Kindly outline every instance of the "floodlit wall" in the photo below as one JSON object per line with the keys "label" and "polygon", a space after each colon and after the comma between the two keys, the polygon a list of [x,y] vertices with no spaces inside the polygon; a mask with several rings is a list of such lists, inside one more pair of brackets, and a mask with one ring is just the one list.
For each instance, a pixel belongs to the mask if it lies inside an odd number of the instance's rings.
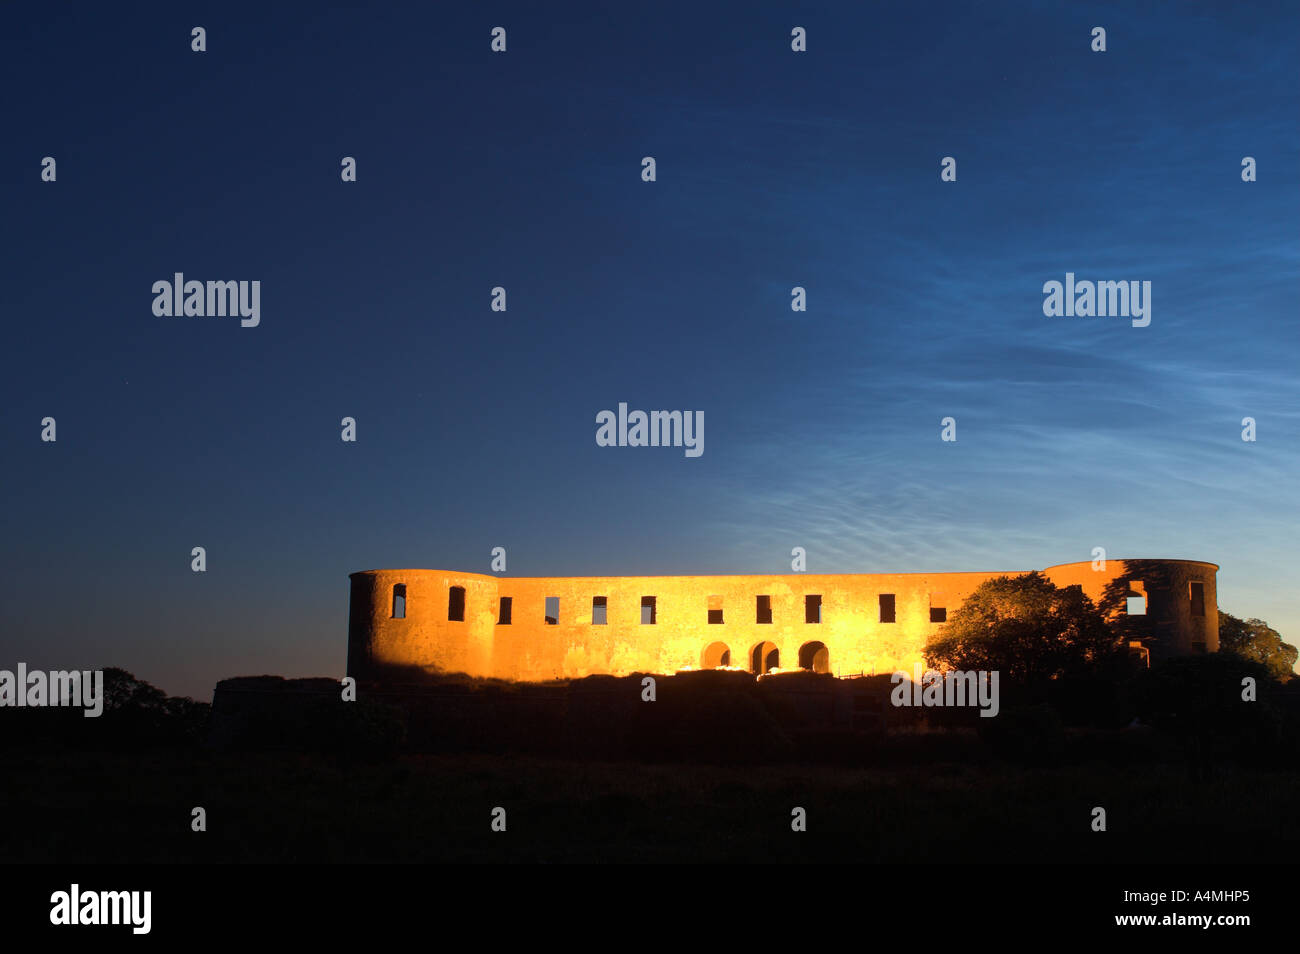
{"label": "floodlit wall", "polygon": [[[911,671],[945,619],[984,580],[1028,571],[878,574],[808,574],[654,577],[513,578],[435,570],[371,570],[351,575],[348,672],[360,678],[400,677],[402,672],[463,673],[529,682],[594,674],[663,673],[728,665],[755,671],[807,668],[843,675]],[[1108,561],[1104,570],[1086,562],[1053,566],[1042,572],[1057,586],[1077,585],[1112,614],[1125,614],[1131,594],[1140,594],[1144,616],[1130,620],[1133,638],[1142,640],[1156,657],[1218,649],[1216,564],[1195,561]],[[503,617],[502,599],[509,601],[508,622]],[[887,619],[891,596],[894,620]]]}

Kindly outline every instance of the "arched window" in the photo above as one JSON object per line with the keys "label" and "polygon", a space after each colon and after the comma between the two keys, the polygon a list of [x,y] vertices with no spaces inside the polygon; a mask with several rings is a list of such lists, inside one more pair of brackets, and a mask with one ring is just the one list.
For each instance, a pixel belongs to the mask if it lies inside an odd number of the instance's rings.
{"label": "arched window", "polygon": [[779,666],[779,650],[772,641],[764,641],[754,646],[750,652],[750,670],[756,673],[765,673]]}
{"label": "arched window", "polygon": [[716,641],[707,646],[703,652],[701,662],[701,669],[713,669],[730,665],[730,649],[724,642]]}
{"label": "arched window", "polygon": [[828,648],[820,641],[810,641],[799,648],[799,664],[800,668],[820,673],[830,673],[830,669]]}

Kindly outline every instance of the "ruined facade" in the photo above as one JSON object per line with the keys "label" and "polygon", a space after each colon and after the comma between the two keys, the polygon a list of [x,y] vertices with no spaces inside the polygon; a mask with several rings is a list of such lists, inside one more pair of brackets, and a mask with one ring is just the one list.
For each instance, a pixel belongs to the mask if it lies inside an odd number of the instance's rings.
{"label": "ruined facade", "polygon": [[[873,574],[812,574],[649,577],[514,578],[441,570],[368,570],[351,574],[348,673],[360,679],[395,679],[422,673],[458,673],[525,681],[638,672],[669,673],[688,668],[740,667],[755,672],[801,668],[841,675],[911,671],[946,619],[982,581],[1028,571]],[[1152,658],[1218,650],[1217,564],[1180,560],[1109,560],[1101,570],[1089,562],[1056,565],[1040,571],[1058,587],[1077,584],[1112,617],[1119,618],[1132,652]]]}

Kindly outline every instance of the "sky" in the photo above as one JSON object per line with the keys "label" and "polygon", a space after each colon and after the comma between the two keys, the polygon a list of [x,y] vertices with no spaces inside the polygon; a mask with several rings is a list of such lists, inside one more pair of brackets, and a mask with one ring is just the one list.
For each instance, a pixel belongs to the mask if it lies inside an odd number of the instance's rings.
{"label": "sky", "polygon": [[[350,572],[391,566],[488,572],[493,547],[504,546],[510,576],[786,573],[798,545],[811,573],[1029,569],[1107,556],[1214,561],[1221,610],[1262,619],[1300,643],[1300,591],[1295,587],[1300,463],[1300,187],[1300,7],[1294,4],[774,3],[304,5],[220,3],[23,5],[7,10],[0,62],[7,98],[0,175],[4,259],[0,367],[0,668],[124,668],[171,693],[209,699],[216,680],[238,675],[343,676]],[[628,407],[705,412],[704,451],[596,445],[596,414]],[[190,279],[260,281],[260,319],[155,316],[153,284],[178,272]],[[1044,316],[1044,284],[1076,279],[1151,281],[1151,320]],[[807,52],[791,51],[793,27],[807,29]],[[342,157],[356,159],[356,182],[341,181]],[[1258,181],[1242,182],[1244,156],[1255,157]],[[206,572],[191,572],[193,547],[206,549]],[[940,161],[955,158],[957,181],[941,181]],[[206,29],[206,52],[191,50],[192,27]],[[356,419],[356,442],[341,441],[342,418]],[[957,441],[941,441],[942,418],[955,418]],[[1106,52],[1091,50],[1093,27],[1106,28]],[[506,52],[490,50],[495,26],[506,28]],[[793,287],[806,289],[807,311],[791,310]],[[41,441],[44,417],[56,419],[56,442]],[[1242,441],[1242,418],[1256,419],[1256,441]],[[490,308],[495,286],[506,288],[506,311]]]}

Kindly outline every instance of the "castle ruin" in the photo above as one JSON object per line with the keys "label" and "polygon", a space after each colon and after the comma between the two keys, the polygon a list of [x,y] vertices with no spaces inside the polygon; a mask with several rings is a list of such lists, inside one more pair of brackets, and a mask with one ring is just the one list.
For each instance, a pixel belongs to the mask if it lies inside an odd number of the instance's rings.
{"label": "castle ruin", "polygon": [[[734,667],[760,674],[795,668],[842,675],[910,672],[948,617],[983,581],[1028,571],[841,574],[515,578],[434,569],[383,569],[351,573],[348,674],[363,680],[396,679],[421,673],[456,673],[521,681],[541,681],[601,674],[670,673],[685,669]],[[1184,560],[1108,560],[1100,568],[1090,561],[1057,565],[1041,571],[1056,587],[1077,585],[1112,618],[1123,615],[1129,651],[1149,660],[1218,650],[1217,564]]]}

